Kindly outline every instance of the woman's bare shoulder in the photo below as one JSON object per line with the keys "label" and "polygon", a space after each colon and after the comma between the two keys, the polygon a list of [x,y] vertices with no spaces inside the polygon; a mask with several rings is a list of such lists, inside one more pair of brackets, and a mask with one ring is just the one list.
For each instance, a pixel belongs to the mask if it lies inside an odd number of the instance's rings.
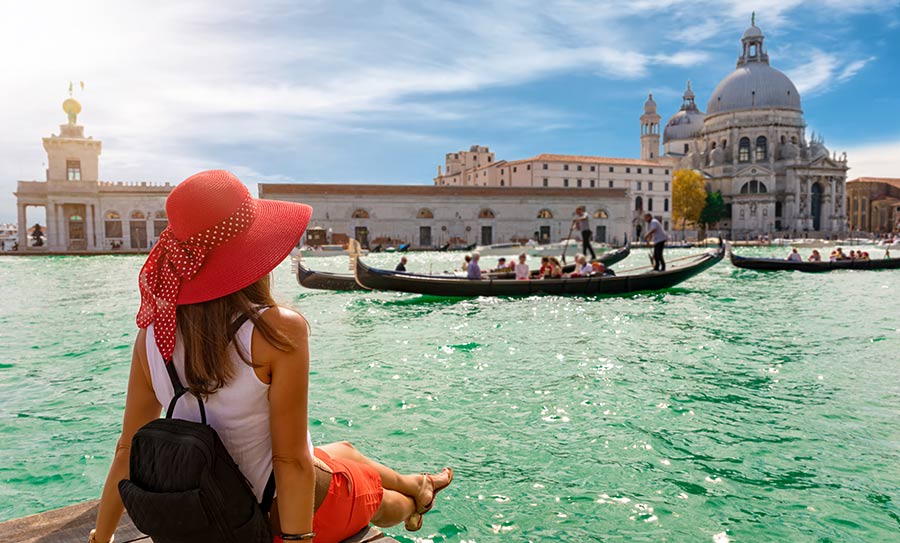
{"label": "woman's bare shoulder", "polygon": [[267,310],[261,315],[260,319],[275,328],[291,337],[308,337],[309,333],[309,325],[307,319],[301,314],[291,309],[276,305]]}

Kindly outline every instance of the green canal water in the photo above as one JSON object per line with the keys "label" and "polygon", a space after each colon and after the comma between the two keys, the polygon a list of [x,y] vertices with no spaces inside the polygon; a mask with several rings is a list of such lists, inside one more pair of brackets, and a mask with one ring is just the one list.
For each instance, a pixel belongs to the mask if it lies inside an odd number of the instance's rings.
{"label": "green canal water", "polygon": [[[497,542],[501,541],[792,542],[887,542],[900,540],[900,272],[762,273],[736,269],[725,261],[676,289],[660,293],[608,298],[436,299],[396,293],[335,293],[304,290],[295,283],[287,261],[276,270],[277,298],[303,312],[312,321],[311,432],[316,443],[349,439],[369,455],[410,473],[452,465],[457,476],[414,539],[401,528],[387,531],[403,541]],[[136,278],[142,257],[88,257],[0,258],[0,521],[98,497],[110,461],[121,418],[138,301]],[[460,254],[410,254],[411,271],[439,271],[459,264]],[[346,270],[345,258],[309,260],[317,269]],[[641,249],[616,268],[645,265],[647,252]],[[784,249],[745,249],[741,254],[785,256]],[[370,263],[394,267],[397,255],[372,255]],[[669,258],[689,253],[670,250]]]}

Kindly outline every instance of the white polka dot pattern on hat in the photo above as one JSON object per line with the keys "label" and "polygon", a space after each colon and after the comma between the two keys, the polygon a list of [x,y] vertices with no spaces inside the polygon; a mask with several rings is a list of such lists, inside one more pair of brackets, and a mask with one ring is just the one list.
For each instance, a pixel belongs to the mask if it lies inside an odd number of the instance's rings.
{"label": "white polka dot pattern on hat", "polygon": [[209,251],[247,230],[256,217],[257,202],[249,195],[235,212],[223,221],[182,241],[177,240],[170,225],[162,233],[139,274],[139,286],[141,294],[141,305],[136,319],[138,327],[143,328],[153,324],[157,347],[165,360],[170,362],[175,346],[177,301],[182,282],[190,280],[198,273]]}

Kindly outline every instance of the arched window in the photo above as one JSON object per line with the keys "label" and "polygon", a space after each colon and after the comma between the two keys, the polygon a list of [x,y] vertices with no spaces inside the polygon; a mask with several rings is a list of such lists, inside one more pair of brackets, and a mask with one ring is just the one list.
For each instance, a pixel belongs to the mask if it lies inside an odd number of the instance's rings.
{"label": "arched window", "polygon": [[430,209],[426,208],[423,208],[418,211],[417,216],[418,219],[433,219],[434,217],[433,213]]}
{"label": "arched window", "polygon": [[120,214],[118,212],[114,211],[107,211],[105,215],[106,220],[120,220],[121,218]]}
{"label": "arched window", "polygon": [[643,209],[643,201],[641,196],[638,196],[635,200],[635,205],[634,209],[637,211],[642,211]]}
{"label": "arched window", "polygon": [[538,212],[537,217],[539,219],[552,219],[553,215],[551,211],[547,209],[542,209]]}
{"label": "arched window", "polygon": [[495,214],[492,210],[488,208],[485,208],[480,210],[479,215],[479,219],[491,219],[495,218]]}
{"label": "arched window", "polygon": [[748,194],[767,193],[767,188],[765,184],[756,180],[751,180],[750,182],[744,183],[740,190],[740,194]]}
{"label": "arched window", "polygon": [[713,150],[717,148],[717,142],[713,141],[712,143],[711,141],[711,150]]}
{"label": "arched window", "polygon": [[155,212],[154,217],[155,215],[155,219],[167,219],[167,215],[165,210],[160,210]]}
{"label": "arched window", "polygon": [[69,216],[69,221],[82,221],[84,220],[82,216],[77,214],[73,214]]}
{"label": "arched window", "polygon": [[602,209],[599,209],[594,212],[593,217],[595,219],[608,219],[608,214],[606,210]]}
{"label": "arched window", "polygon": [[750,162],[750,139],[747,137],[742,137],[739,142],[739,153],[738,158],[739,162]]}
{"label": "arched window", "polygon": [[767,160],[767,139],[763,136],[759,136],[756,140],[755,161],[760,162]]}
{"label": "arched window", "polygon": [[143,212],[139,211],[133,211],[130,217],[133,221],[134,220],[146,219],[146,215]]}
{"label": "arched window", "polygon": [[367,219],[369,218],[369,214],[366,210],[359,208],[361,209],[357,209],[352,213],[351,218],[356,219]]}

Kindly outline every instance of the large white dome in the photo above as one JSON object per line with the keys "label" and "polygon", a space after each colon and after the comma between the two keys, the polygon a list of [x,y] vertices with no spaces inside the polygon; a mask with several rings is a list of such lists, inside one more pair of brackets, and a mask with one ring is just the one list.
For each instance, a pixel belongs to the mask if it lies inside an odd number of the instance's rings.
{"label": "large white dome", "polygon": [[713,92],[707,104],[707,116],[739,110],[777,108],[802,111],[799,92],[787,76],[769,65],[768,55],[763,48],[764,37],[760,29],[753,24],[744,34],[742,38],[743,51],[737,63],[737,68],[719,83]]}
{"label": "large white dome", "polygon": [[713,92],[707,104],[707,115],[746,109],[763,108],[781,108],[802,111],[799,92],[789,78],[781,72],[764,63],[756,62],[740,66],[719,83]]}
{"label": "large white dome", "polygon": [[668,121],[663,132],[663,142],[666,143],[670,141],[677,140],[691,139],[699,136],[705,118],[705,114],[697,108],[694,102],[695,96],[688,81],[686,90],[683,96],[683,103],[680,110],[673,115]]}

